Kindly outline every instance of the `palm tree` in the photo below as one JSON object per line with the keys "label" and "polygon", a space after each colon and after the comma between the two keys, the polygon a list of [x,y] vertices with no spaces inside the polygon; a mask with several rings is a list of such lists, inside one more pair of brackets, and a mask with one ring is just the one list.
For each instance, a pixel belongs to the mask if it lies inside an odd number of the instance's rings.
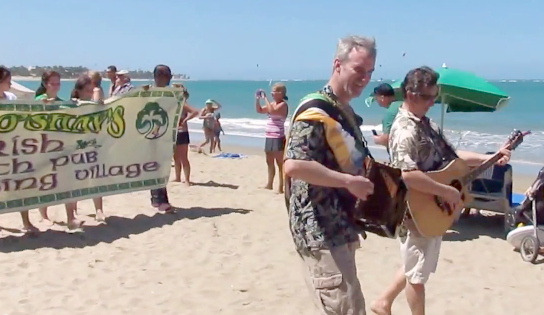
{"label": "palm tree", "polygon": [[157,102],[151,102],[146,104],[142,110],[138,113],[136,121],[136,127],[138,131],[142,134],[146,134],[146,138],[150,139],[154,139],[159,137],[163,134],[159,134],[160,128],[168,124],[168,114],[161,108]]}

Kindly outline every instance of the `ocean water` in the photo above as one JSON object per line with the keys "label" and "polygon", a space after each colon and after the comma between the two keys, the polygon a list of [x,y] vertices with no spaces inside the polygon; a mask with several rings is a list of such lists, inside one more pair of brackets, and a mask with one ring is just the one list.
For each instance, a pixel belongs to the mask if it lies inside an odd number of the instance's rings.
{"label": "ocean water", "polygon": [[[446,113],[444,125],[445,133],[452,143],[459,148],[479,152],[496,151],[514,129],[531,130],[532,134],[526,137],[524,141],[513,153],[512,160],[520,164],[544,165],[544,107],[541,103],[544,98],[544,81],[505,81],[501,82],[493,82],[511,96],[511,100],[505,108],[493,113]],[[202,108],[206,99],[213,98],[222,104],[221,115],[221,122],[226,134],[223,138],[228,143],[249,146],[264,146],[264,130],[266,121],[265,116],[255,112],[254,92],[258,89],[270,90],[270,81],[184,81],[184,85],[188,88],[190,95],[189,104],[197,108]],[[381,130],[381,120],[385,110],[374,103],[368,108],[363,101],[379,82],[371,82],[360,97],[351,104],[364,120],[363,132],[373,151],[383,151],[377,155],[382,155],[386,152],[382,147],[373,145],[371,129]],[[327,81],[285,81],[288,90],[290,113],[295,109],[299,100],[306,94],[320,89]],[[64,99],[68,98],[74,82],[62,81],[60,97]],[[201,133],[202,122],[196,119],[188,123],[193,134]],[[439,123],[441,106],[437,104],[431,109],[429,116]],[[35,81],[20,81],[19,83],[35,90],[40,83]],[[150,81],[134,81],[134,85],[150,84]],[[106,92],[110,83],[103,81],[103,87]]]}

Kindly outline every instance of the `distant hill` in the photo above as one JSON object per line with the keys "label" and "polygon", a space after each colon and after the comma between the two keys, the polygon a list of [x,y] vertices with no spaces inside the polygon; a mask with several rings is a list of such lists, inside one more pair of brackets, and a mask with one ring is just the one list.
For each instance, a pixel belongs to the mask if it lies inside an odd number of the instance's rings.
{"label": "distant hill", "polygon": [[[20,76],[35,77],[40,78],[43,72],[52,70],[60,73],[62,79],[73,79],[77,78],[81,75],[86,73],[91,70],[85,67],[79,66],[74,67],[54,66],[34,66],[30,67],[18,66],[13,67],[7,67],[10,69],[12,76]],[[153,73],[150,71],[137,70],[135,71],[129,71],[129,76],[133,79],[153,79]],[[183,74],[173,74],[175,79],[190,79],[189,75]]]}

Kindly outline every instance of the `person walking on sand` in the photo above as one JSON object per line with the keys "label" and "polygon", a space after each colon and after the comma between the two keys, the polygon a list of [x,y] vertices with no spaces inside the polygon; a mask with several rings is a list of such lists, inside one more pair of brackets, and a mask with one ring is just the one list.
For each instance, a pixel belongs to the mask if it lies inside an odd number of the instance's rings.
{"label": "person walking on sand", "polygon": [[220,122],[221,115],[219,111],[215,111],[214,116],[214,131],[213,146],[212,153],[216,152],[216,147],[221,153],[222,151],[221,146],[221,142],[220,137],[221,133],[225,134],[225,133]]}
{"label": "person walking on sand", "polygon": [[[264,91],[261,90],[257,91],[256,96],[255,107],[258,114],[267,114],[267,123],[265,129],[265,152],[268,178],[267,183],[264,188],[272,191],[275,174],[275,164],[277,165],[279,182],[278,189],[278,193],[283,193],[283,158],[285,143],[285,132],[284,125],[288,114],[287,93],[285,85],[281,83],[277,83],[272,86],[272,93],[273,102],[269,101]],[[261,106],[260,101],[262,98],[265,102],[265,106]]]}
{"label": "person walking on sand", "polygon": [[321,314],[336,315],[366,315],[364,297],[358,277],[355,256],[356,249],[360,247],[359,229],[348,215],[354,210],[357,199],[365,200],[373,192],[374,186],[370,180],[361,175],[364,159],[368,154],[368,149],[356,128],[362,126],[362,118],[356,115],[349,102],[359,97],[369,82],[375,68],[376,54],[375,39],[350,35],[340,40],[333,60],[331,77],[323,89],[304,98],[295,112],[288,132],[284,166],[285,178],[285,198],[288,211],[290,231],[299,257],[304,267],[306,283],[311,293],[311,297]]}
{"label": "person walking on sand", "polygon": [[217,115],[216,111],[221,108],[220,104],[215,101],[211,99],[208,99],[205,104],[206,106],[200,111],[199,118],[203,120],[203,128],[205,139],[200,145],[198,151],[202,153],[202,149],[206,144],[210,143],[210,148],[209,152],[212,153],[215,145],[216,123],[216,115]]}
{"label": "person walking on sand", "polygon": [[[404,100],[392,125],[389,135],[389,146],[391,158],[391,166],[402,170],[402,178],[408,189],[422,191],[441,197],[456,212],[463,208],[460,192],[454,187],[436,182],[424,173],[439,170],[458,157],[466,161],[469,166],[477,166],[489,159],[491,155],[455,150],[435,123],[426,116],[428,110],[432,107],[439,92],[437,83],[439,76],[433,69],[426,67],[419,67],[408,72],[401,85]],[[425,237],[420,234],[412,219],[408,217],[404,221],[404,231],[400,237],[400,248],[402,263],[391,284],[371,306],[371,310],[377,315],[391,315],[391,307],[397,296],[404,290],[412,315],[425,315],[425,286],[431,274],[436,271],[439,258],[442,236],[434,237]],[[510,150],[502,148],[501,152],[504,156],[496,163],[502,165],[508,163],[511,154]]]}

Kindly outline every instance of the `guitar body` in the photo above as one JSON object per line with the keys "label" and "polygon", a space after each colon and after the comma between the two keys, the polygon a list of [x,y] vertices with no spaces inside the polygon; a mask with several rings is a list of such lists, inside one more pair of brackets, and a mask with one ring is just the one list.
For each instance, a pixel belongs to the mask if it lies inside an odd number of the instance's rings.
{"label": "guitar body", "polygon": [[[442,236],[450,228],[460,215],[462,208],[449,214],[447,205],[441,203],[439,199],[435,196],[418,190],[408,189],[407,196],[407,203],[413,221],[421,235],[428,237],[433,237]],[[456,188],[462,193],[461,197],[464,203],[469,203],[472,199],[466,186],[461,183],[461,178],[471,171],[468,165],[463,159],[456,159],[448,164],[444,169],[426,173],[429,177],[438,182],[443,184],[452,186]]]}

